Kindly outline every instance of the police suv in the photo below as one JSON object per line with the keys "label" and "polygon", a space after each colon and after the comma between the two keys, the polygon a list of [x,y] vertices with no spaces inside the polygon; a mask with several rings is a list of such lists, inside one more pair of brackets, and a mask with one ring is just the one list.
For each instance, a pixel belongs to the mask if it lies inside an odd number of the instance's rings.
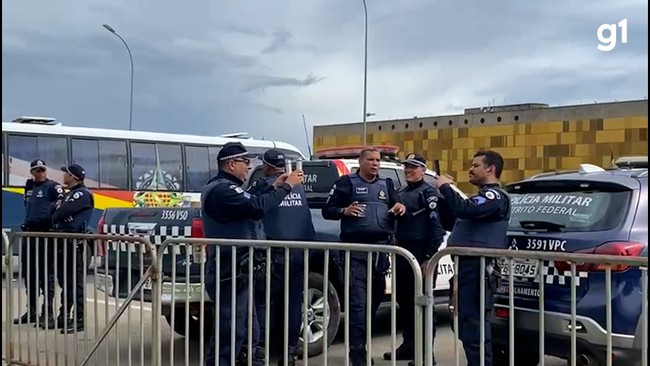
{"label": "police suv", "polygon": [[[205,258],[203,253],[198,252],[198,246],[192,248],[181,245],[165,248],[163,255],[162,313],[177,334],[198,339],[201,321],[204,325],[205,336],[209,337],[213,333],[208,325],[213,324],[212,312],[208,310],[203,314],[209,319],[200,319],[201,286],[200,281],[200,263]],[[157,208],[113,208],[105,210],[98,225],[98,231],[102,233],[147,236],[155,246],[170,238],[199,238],[203,236],[200,208],[161,207]],[[339,222],[322,219],[321,210],[335,181],[343,175],[356,172],[359,166],[357,158],[350,157],[359,154],[359,149],[347,149],[339,151],[320,154],[320,159],[302,162],[305,175],[304,185],[312,215],[317,241],[339,242]],[[308,307],[310,316],[309,356],[313,356],[322,353],[324,339],[320,328],[328,327],[328,346],[333,341],[339,328],[343,310],[344,294],[342,273],[336,264],[330,261],[328,276],[331,291],[328,295],[329,324],[322,324],[324,317],[322,306],[324,278],[324,260],[322,252],[311,251],[310,264]],[[145,269],[149,265],[147,257],[140,255],[138,246],[113,242],[107,244],[103,252],[104,263],[98,270],[97,276],[100,290],[107,291],[110,295],[125,298],[141,277],[141,256]],[[453,265],[450,257],[446,256],[439,262],[436,289],[436,304],[447,305],[449,293],[449,280],[453,274]],[[391,178],[398,189],[406,184],[403,167],[394,157],[384,152],[379,175]],[[250,173],[246,186],[264,176],[262,165],[257,165]],[[390,302],[391,280],[390,273],[386,278],[387,288],[384,299]],[[145,301],[150,301],[151,284],[146,282],[143,294]],[[436,173],[427,169],[425,180],[432,182]],[[185,323],[185,307],[189,305],[190,323]],[[175,273],[174,298],[172,303],[172,273]],[[173,325],[171,319],[171,307],[176,308]],[[301,334],[298,354],[302,354],[302,332]],[[126,283],[130,271],[131,284]],[[209,298],[205,295],[205,301],[210,302]],[[349,158],[335,158],[340,155]],[[139,292],[134,297],[139,300]],[[189,331],[186,335],[186,325]]]}
{"label": "police suv", "polygon": [[[511,250],[601,254],[627,256],[648,256],[648,177],[647,156],[617,159],[616,167],[609,169],[587,164],[581,165],[579,171],[546,173],[505,186],[511,197],[511,217],[508,236]],[[572,272],[570,263],[558,261],[517,261],[513,267],[514,289],[508,289],[508,277],[504,276],[495,307],[492,327],[494,363],[498,365],[508,365],[508,318],[514,315],[515,331],[515,365],[535,365],[540,358],[539,343],[539,303],[541,294],[544,300],[545,334],[544,354],[568,359],[571,352],[571,322]],[[574,280],[576,308],[577,360],[580,365],[605,365],[607,346],[606,305],[611,303],[613,365],[633,365],[640,360],[642,325],[641,281],[647,270],[621,265],[611,265],[611,296],[606,294],[605,265],[577,263]],[[508,305],[508,293],[513,293],[515,309],[512,315]],[[540,274],[544,282],[543,295],[539,291]],[[508,269],[504,262],[501,269]]]}

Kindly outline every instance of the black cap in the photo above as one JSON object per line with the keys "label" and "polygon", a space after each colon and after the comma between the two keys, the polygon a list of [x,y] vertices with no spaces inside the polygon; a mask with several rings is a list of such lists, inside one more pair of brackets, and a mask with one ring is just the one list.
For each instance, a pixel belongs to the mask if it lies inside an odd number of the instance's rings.
{"label": "black cap", "polygon": [[421,155],[413,153],[407,155],[405,160],[401,162],[405,164],[413,165],[419,167],[427,168],[426,159],[424,159]]}
{"label": "black cap", "polygon": [[47,169],[47,167],[44,161],[40,159],[35,159],[37,160],[33,160],[30,165],[30,171],[37,169]]}
{"label": "black cap", "polygon": [[275,149],[268,149],[264,154],[262,158],[263,163],[272,167],[277,168],[281,168],[285,167],[285,158],[284,154],[279,151]]}
{"label": "black cap", "polygon": [[241,142],[227,142],[223,147],[218,153],[217,160],[220,162],[240,157],[247,158],[251,159],[257,157],[257,155],[249,153]]}
{"label": "black cap", "polygon": [[80,165],[76,164],[70,164],[72,165],[62,167],[61,170],[68,173],[78,180],[82,182],[85,178],[85,171]]}

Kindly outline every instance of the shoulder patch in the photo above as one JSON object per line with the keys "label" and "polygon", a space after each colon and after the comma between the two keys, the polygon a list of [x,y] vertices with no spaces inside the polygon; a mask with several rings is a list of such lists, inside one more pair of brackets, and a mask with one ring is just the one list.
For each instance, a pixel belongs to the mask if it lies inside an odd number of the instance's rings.
{"label": "shoulder patch", "polygon": [[485,197],[491,200],[496,199],[500,199],[501,197],[500,193],[497,191],[493,189],[489,189],[484,192]]}
{"label": "shoulder patch", "polygon": [[73,199],[77,199],[81,197],[82,195],[83,197],[83,192],[75,192],[72,197]]}
{"label": "shoulder patch", "polygon": [[234,189],[238,194],[245,193],[243,189],[240,187],[236,186]]}
{"label": "shoulder patch", "polygon": [[432,195],[427,198],[427,202],[438,201],[438,197],[434,195]]}
{"label": "shoulder patch", "polygon": [[434,210],[437,206],[437,200],[432,200],[434,201],[430,201],[428,204],[429,209]]}
{"label": "shoulder patch", "polygon": [[57,193],[62,194],[64,191],[63,187],[60,185],[56,185],[55,188]]}

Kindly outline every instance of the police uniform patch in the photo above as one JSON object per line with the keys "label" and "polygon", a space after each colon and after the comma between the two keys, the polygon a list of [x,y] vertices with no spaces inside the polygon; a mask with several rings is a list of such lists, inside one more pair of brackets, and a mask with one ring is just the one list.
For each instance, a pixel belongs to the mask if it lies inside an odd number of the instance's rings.
{"label": "police uniform patch", "polygon": [[382,190],[380,190],[378,194],[378,198],[383,200],[384,199],[386,198],[386,195],[384,191]]}
{"label": "police uniform patch", "polygon": [[496,196],[494,192],[492,191],[486,191],[485,193],[485,197],[491,200],[496,198]]}
{"label": "police uniform patch", "polygon": [[415,154],[410,154],[406,156],[407,161],[409,159],[413,159],[415,158]]}
{"label": "police uniform patch", "polygon": [[79,198],[84,194],[81,192],[75,192],[72,197],[73,199],[77,199]]}
{"label": "police uniform patch", "polygon": [[62,187],[63,186],[58,185],[57,187],[56,185],[56,192],[60,194],[62,194],[64,191]]}
{"label": "police uniform patch", "polygon": [[429,202],[429,208],[432,210],[436,208],[437,207],[437,203],[436,201],[433,201]]}
{"label": "police uniform patch", "polygon": [[244,190],[240,187],[237,186],[234,188],[235,192],[240,193],[238,194],[244,193]]}

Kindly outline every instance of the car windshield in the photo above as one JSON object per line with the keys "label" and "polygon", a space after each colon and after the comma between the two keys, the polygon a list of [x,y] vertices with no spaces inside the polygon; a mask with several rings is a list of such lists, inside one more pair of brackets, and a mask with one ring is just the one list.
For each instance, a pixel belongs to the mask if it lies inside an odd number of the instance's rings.
{"label": "car windshield", "polygon": [[578,191],[574,192],[534,193],[510,194],[511,206],[510,231],[522,231],[530,229],[552,231],[599,231],[612,229],[617,226],[627,214],[631,191],[620,191],[616,192],[598,191],[584,192]]}

